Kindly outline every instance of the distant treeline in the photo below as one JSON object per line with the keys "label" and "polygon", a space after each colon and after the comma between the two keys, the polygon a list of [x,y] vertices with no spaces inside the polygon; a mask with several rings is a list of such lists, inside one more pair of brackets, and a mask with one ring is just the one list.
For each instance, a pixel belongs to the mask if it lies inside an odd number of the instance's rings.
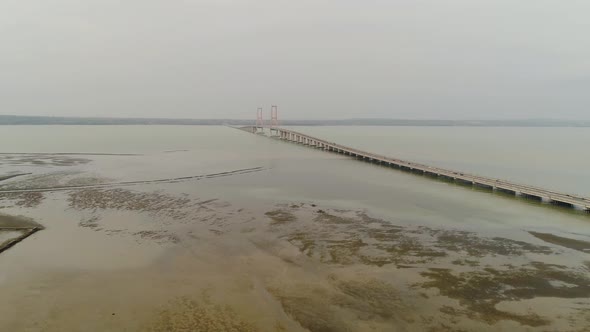
{"label": "distant treeline", "polygon": [[[470,120],[417,120],[395,119],[345,119],[341,120],[282,120],[280,125],[289,126],[474,126],[489,127],[493,126],[512,127],[590,127],[590,120],[556,120],[538,119],[516,120],[482,120],[478,121]],[[66,117],[25,116],[7,115],[0,115],[0,125],[225,125],[246,126],[255,124],[255,120],[225,119],[176,119],[154,118],[100,118]]]}

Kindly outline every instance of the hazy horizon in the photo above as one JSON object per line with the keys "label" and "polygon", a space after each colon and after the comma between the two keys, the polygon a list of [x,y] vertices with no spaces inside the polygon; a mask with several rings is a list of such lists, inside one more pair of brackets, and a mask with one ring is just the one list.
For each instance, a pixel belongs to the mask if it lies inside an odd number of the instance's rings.
{"label": "hazy horizon", "polygon": [[281,118],[291,120],[374,119],[475,120],[521,120],[526,119],[590,120],[590,49],[585,32],[590,30],[590,1],[573,0],[565,3],[546,0],[513,2],[505,0],[403,1],[284,1],[190,0],[167,2],[153,1],[75,0],[27,1],[5,0],[0,6],[0,114],[31,116],[199,119],[250,119],[255,117],[256,107],[263,107],[268,114],[271,103],[278,105]]}
{"label": "hazy horizon", "polygon": [[[557,117],[553,118],[548,117],[542,118],[480,118],[481,119],[467,118],[462,119],[452,118],[445,119],[439,118],[422,118],[418,119],[410,118],[378,117],[368,117],[330,118],[314,118],[310,119],[300,118],[295,118],[279,119],[279,121],[340,121],[369,120],[376,121],[380,120],[397,121],[448,121],[467,122],[471,121],[475,122],[512,121],[516,122],[523,121],[562,121],[566,122],[581,121],[586,122],[590,119],[570,119]],[[125,116],[72,116],[50,115],[27,115],[5,114],[0,114],[0,117],[19,117],[42,118],[69,118],[73,119],[77,118],[84,119],[142,119],[181,120],[220,120],[255,121],[256,117],[251,114],[246,114],[250,117],[203,117],[199,118],[179,117],[153,116],[155,117]],[[264,114],[264,121],[270,121],[270,110]]]}

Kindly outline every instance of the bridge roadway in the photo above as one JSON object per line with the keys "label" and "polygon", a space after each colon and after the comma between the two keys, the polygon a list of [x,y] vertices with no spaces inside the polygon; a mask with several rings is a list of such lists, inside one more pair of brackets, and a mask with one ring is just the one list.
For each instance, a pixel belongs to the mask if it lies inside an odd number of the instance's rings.
{"label": "bridge roadway", "polygon": [[[313,137],[309,135],[278,127],[271,130],[271,136],[284,140],[350,156],[355,158],[359,158],[371,162],[378,163],[408,171],[444,179],[455,181],[459,183],[477,186],[483,188],[500,192],[511,194],[549,203],[560,206],[584,210],[590,213],[590,199],[588,198],[552,191],[532,186],[513,183],[505,180],[485,177],[426,165],[384,156],[341,145],[336,143]],[[246,127],[242,129],[256,133],[258,132],[256,127]]]}

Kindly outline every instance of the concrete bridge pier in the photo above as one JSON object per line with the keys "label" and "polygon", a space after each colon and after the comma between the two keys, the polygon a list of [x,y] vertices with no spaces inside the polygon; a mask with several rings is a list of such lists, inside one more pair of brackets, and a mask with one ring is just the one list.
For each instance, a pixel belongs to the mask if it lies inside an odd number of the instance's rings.
{"label": "concrete bridge pier", "polygon": [[503,188],[497,187],[495,187],[495,191],[500,193],[505,194],[511,195],[518,196],[518,193],[516,191]]}
{"label": "concrete bridge pier", "polygon": [[475,183],[471,181],[458,178],[455,178],[455,182],[460,185],[471,186]]}
{"label": "concrete bridge pier", "polygon": [[489,191],[493,191],[494,189],[494,187],[490,185],[475,182],[474,185],[477,189],[480,189]]}
{"label": "concrete bridge pier", "polygon": [[544,199],[540,196],[535,195],[526,193],[520,192],[518,196],[523,197],[523,198],[537,201],[542,202],[543,200]]}
{"label": "concrete bridge pier", "polygon": [[446,181],[454,181],[455,178],[447,175],[442,174],[438,174],[439,179]]}
{"label": "concrete bridge pier", "polygon": [[439,174],[431,172],[425,171],[424,174],[425,176],[434,178],[438,178],[439,176]]}
{"label": "concrete bridge pier", "polygon": [[550,199],[550,204],[557,206],[570,208],[574,208],[574,205],[570,203],[564,202],[557,200]]}

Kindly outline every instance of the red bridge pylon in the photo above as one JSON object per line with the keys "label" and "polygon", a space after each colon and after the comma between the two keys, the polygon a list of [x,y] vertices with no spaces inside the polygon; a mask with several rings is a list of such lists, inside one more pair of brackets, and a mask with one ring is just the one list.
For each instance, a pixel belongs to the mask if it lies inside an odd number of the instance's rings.
{"label": "red bridge pylon", "polygon": [[271,108],[271,114],[270,131],[270,135],[273,136],[279,136],[280,134],[279,132],[278,109],[276,105],[272,105]]}

